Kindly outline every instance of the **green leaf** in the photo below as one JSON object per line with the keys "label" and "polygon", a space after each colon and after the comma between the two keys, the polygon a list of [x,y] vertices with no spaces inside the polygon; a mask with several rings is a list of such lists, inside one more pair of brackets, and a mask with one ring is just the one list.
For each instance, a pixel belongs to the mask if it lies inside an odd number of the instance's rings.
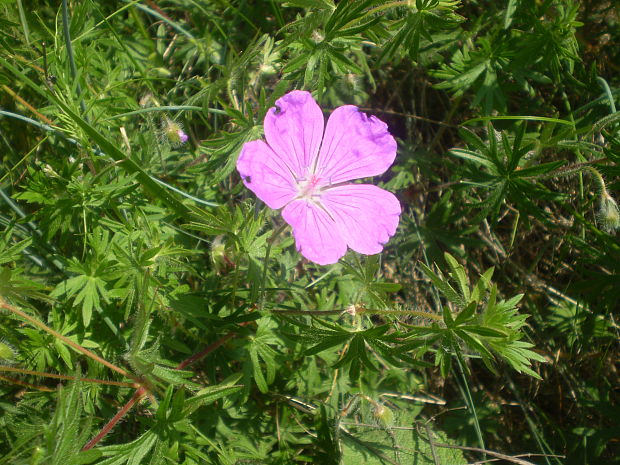
{"label": "green leaf", "polygon": [[134,441],[124,444],[107,446],[99,448],[104,457],[111,457],[100,462],[99,465],[141,465],[146,456],[155,446],[158,440],[157,434],[153,430],[149,430]]}
{"label": "green leaf", "polygon": [[565,164],[567,162],[564,160],[559,160],[559,161],[544,163],[534,166],[521,169],[514,172],[514,176],[522,178],[534,177],[538,177],[551,172],[557,169]]}
{"label": "green leaf", "polygon": [[492,328],[478,325],[464,325],[460,328],[466,331],[477,334],[481,336],[490,337],[495,337],[504,338],[510,335],[506,332],[496,328]]}
{"label": "green leaf", "polygon": [[328,349],[333,347],[338,346],[344,345],[347,341],[353,337],[353,335],[348,333],[344,333],[323,338],[319,343],[309,348],[304,352],[305,356],[310,356],[315,355]]}
{"label": "green leaf", "polygon": [[493,355],[484,345],[480,340],[473,336],[467,333],[464,329],[456,329],[455,334],[459,337],[468,345],[470,349],[477,352],[485,358],[488,359],[493,359]]}
{"label": "green leaf", "polygon": [[376,426],[377,420],[369,409],[360,408],[356,413],[362,425],[373,425],[373,427],[349,425],[340,432],[342,447],[342,459],[344,464],[385,465],[404,464],[428,465],[445,464],[459,464],[468,462],[459,449],[445,448],[430,445],[426,434],[432,434],[434,443],[456,444],[440,430],[431,427],[425,428],[428,423],[423,423],[418,417],[418,411],[410,409],[402,409],[394,411],[393,428],[380,428]]}
{"label": "green leaf", "polygon": [[454,257],[445,252],[444,257],[451,269],[450,275],[457,283],[461,292],[461,296],[465,302],[469,302],[470,298],[469,283],[464,267],[456,261]]}
{"label": "green leaf", "polygon": [[475,122],[479,122],[483,121],[486,122],[496,120],[506,120],[529,121],[537,121],[555,123],[570,126],[574,126],[573,122],[560,119],[556,118],[533,116],[526,115],[518,116],[514,115],[514,116],[501,115],[503,116],[489,116],[473,118],[466,121],[461,124],[468,125]]}
{"label": "green leaf", "polygon": [[458,315],[454,322],[457,327],[468,321],[472,318],[479,302],[471,301]]}
{"label": "green leaf", "polygon": [[494,267],[491,267],[482,274],[471,293],[471,301],[474,302],[479,303],[482,298],[485,294],[491,282],[491,279],[494,273]]}
{"label": "green leaf", "polygon": [[419,265],[422,270],[437,288],[449,301],[458,306],[462,307],[466,305],[466,303],[462,297],[453,289],[447,281],[441,278],[436,274],[428,267],[423,263],[419,263]]}
{"label": "green leaf", "polygon": [[461,149],[450,149],[449,153],[456,156],[460,158],[466,159],[478,164],[484,166],[492,173],[497,173],[497,168],[494,162],[475,152],[469,150]]}
{"label": "green leaf", "polygon": [[613,124],[620,121],[620,111],[613,113],[602,118],[597,121],[593,124],[590,132],[595,134],[600,132],[606,127],[611,124]]}
{"label": "green leaf", "polygon": [[25,84],[44,97],[52,100],[98,145],[102,152],[113,158],[118,164],[130,174],[136,174],[136,178],[143,186],[148,191],[153,195],[175,211],[180,216],[187,216],[189,211],[186,206],[180,202],[160,185],[133,160],[116,147],[110,140],[99,132],[75,112],[70,109],[68,105],[52,93],[47,93],[40,90],[39,86],[27,77],[13,65],[7,62],[4,58],[0,57],[0,62]]}
{"label": "green leaf", "polygon": [[243,388],[243,386],[235,383],[241,378],[241,374],[236,376],[221,384],[204,388],[200,390],[192,397],[185,400],[183,413],[182,417],[186,417],[194,413],[200,407],[211,404],[220,399],[229,397]]}
{"label": "green leaf", "polygon": [[267,393],[269,389],[267,381],[264,376],[261,368],[257,350],[255,346],[251,346],[249,350],[249,354],[251,359],[253,376],[257,386],[262,393]]}

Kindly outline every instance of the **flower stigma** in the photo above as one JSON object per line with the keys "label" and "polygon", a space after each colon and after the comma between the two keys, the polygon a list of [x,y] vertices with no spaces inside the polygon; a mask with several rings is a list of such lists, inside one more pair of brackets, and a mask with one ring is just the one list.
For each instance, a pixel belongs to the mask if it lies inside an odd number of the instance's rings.
{"label": "flower stigma", "polygon": [[313,200],[314,197],[320,197],[321,190],[321,179],[315,174],[311,174],[308,176],[297,179],[297,198],[300,199]]}

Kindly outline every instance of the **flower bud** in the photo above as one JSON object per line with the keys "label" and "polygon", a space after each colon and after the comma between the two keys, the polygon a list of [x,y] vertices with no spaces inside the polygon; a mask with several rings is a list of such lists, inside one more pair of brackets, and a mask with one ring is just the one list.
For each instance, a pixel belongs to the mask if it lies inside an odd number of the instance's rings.
{"label": "flower bud", "polygon": [[166,118],[163,124],[163,132],[166,139],[170,142],[172,146],[177,147],[184,144],[188,141],[188,135],[184,132],[180,123],[170,120]]}
{"label": "flower bud", "polygon": [[357,310],[356,306],[352,304],[345,308],[344,313],[346,313],[353,317],[355,317],[357,313]]}
{"label": "flower bud", "polygon": [[382,426],[387,427],[391,426],[393,422],[393,412],[387,407],[385,405],[377,404],[375,408],[373,409],[373,413],[375,417]]}
{"label": "flower bud", "polygon": [[223,234],[216,237],[213,241],[211,245],[210,255],[214,266],[215,271],[219,274],[234,266],[234,263],[231,259],[230,254],[230,250],[227,250]]}
{"label": "flower bud", "polygon": [[0,365],[9,365],[14,361],[16,352],[13,346],[5,341],[0,340]]}
{"label": "flower bud", "polygon": [[600,203],[598,217],[601,227],[605,231],[610,233],[614,232],[618,229],[620,229],[620,211],[616,202],[607,192],[604,192],[600,199]]}

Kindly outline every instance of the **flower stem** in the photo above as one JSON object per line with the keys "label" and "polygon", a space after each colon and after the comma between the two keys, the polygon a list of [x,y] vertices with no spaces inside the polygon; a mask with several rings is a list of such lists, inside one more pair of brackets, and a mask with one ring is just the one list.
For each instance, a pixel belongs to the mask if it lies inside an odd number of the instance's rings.
{"label": "flower stem", "polygon": [[359,313],[367,313],[375,315],[391,315],[407,315],[419,317],[424,318],[432,319],[436,321],[443,321],[443,318],[439,315],[434,313],[422,311],[412,310],[397,310],[387,309],[383,310],[377,309],[369,309],[361,308],[356,311]]}
{"label": "flower stem", "polygon": [[0,372],[12,372],[35,376],[66,380],[78,380],[82,382],[88,382],[106,385],[110,385],[122,387],[138,388],[141,386],[136,383],[132,383],[86,378],[77,378],[73,376],[64,375],[28,370],[22,368],[16,367],[4,366],[0,365]]}
{"label": "flower stem", "polygon": [[[81,450],[84,451],[91,449],[99,443],[113,428],[129,411],[135,403],[142,399],[148,393],[144,387],[139,387],[131,398],[102,429],[98,434],[85,445]],[[222,345],[237,334],[232,331],[208,346],[206,348],[183,361],[175,368],[181,370],[203,358]],[[249,322],[240,324],[244,326],[250,323]]]}
{"label": "flower stem", "polygon": [[278,310],[280,309],[271,310],[272,313],[282,315],[303,315],[310,316],[333,315],[345,313],[358,314],[364,313],[374,315],[408,315],[431,319],[438,321],[443,321],[442,317],[434,313],[414,310],[375,309],[370,309],[355,306],[355,312],[349,312],[348,309],[338,310]]}
{"label": "flower stem", "polygon": [[146,389],[142,388],[137,389],[132,397],[114,416],[101,430],[100,432],[83,447],[81,451],[86,451],[91,449],[102,440],[126,414],[133,406],[136,403],[146,395]]}
{"label": "flower stem", "polygon": [[259,302],[259,310],[263,309],[265,295],[265,291],[267,272],[268,264],[270,256],[271,249],[273,244],[278,236],[288,227],[288,223],[283,223],[279,228],[274,231],[267,241],[267,245],[265,255],[263,271],[261,280],[261,284]]}
{"label": "flower stem", "polygon": [[607,97],[610,108],[610,112],[612,113],[616,113],[616,108],[614,99],[610,88],[606,80],[599,76],[596,79],[600,86],[601,86]]}
{"label": "flower stem", "polygon": [[[62,16],[63,30],[71,74],[73,80],[77,80],[77,71],[71,39],[70,32],[70,24],[67,0],[62,0]],[[76,91],[78,99],[80,99],[80,107],[85,118],[86,114],[86,107],[84,102],[81,98],[82,90],[79,81],[76,84]]]}
{"label": "flower stem", "polygon": [[587,171],[591,173],[596,179],[600,187],[602,180],[602,178],[600,174],[592,165],[608,161],[608,157],[604,157],[588,161],[577,163],[561,167],[554,171],[530,177],[534,179],[545,179],[556,178],[566,176],[571,176]]}
{"label": "flower stem", "polygon": [[0,380],[3,380],[12,384],[23,386],[30,389],[33,389],[45,392],[53,392],[56,390],[45,386],[40,386],[31,384],[18,379],[13,378],[0,375]]}
{"label": "flower stem", "polygon": [[327,310],[323,311],[319,310],[294,310],[272,309],[271,313],[282,315],[310,315],[315,316],[328,315],[332,315],[341,314],[345,312],[345,310]]}
{"label": "flower stem", "polygon": [[44,323],[22,311],[8,304],[4,300],[0,299],[0,307],[5,309],[25,320],[34,326],[61,340],[66,344],[97,362],[126,377],[132,379],[137,382],[141,381],[123,369],[111,363],[85,348],[70,339],[44,324]]}
{"label": "flower stem", "polygon": [[2,83],[2,88],[8,93],[16,100],[27,108],[40,119],[50,126],[54,124],[51,120],[41,113],[29,103],[10,88],[6,85]]}

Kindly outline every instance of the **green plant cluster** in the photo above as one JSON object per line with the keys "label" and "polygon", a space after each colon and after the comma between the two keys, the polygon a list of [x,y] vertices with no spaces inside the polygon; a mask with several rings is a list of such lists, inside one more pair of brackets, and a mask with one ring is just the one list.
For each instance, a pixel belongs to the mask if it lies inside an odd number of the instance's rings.
{"label": "green plant cluster", "polygon": [[[571,464],[618,463],[620,434],[617,372],[620,295],[620,211],[615,199],[620,188],[620,78],[620,11],[615,2],[559,0],[339,0],[158,0],[86,1],[0,0],[0,464],[425,464],[510,463]],[[403,206],[399,229],[381,255],[365,256],[350,252],[336,265],[320,266],[301,259],[286,223],[245,189],[234,168],[242,144],[263,137],[262,120],[277,99],[294,88],[311,91],[324,109],[352,103],[387,122],[398,143],[398,155],[391,171],[373,181],[396,194]]]}

